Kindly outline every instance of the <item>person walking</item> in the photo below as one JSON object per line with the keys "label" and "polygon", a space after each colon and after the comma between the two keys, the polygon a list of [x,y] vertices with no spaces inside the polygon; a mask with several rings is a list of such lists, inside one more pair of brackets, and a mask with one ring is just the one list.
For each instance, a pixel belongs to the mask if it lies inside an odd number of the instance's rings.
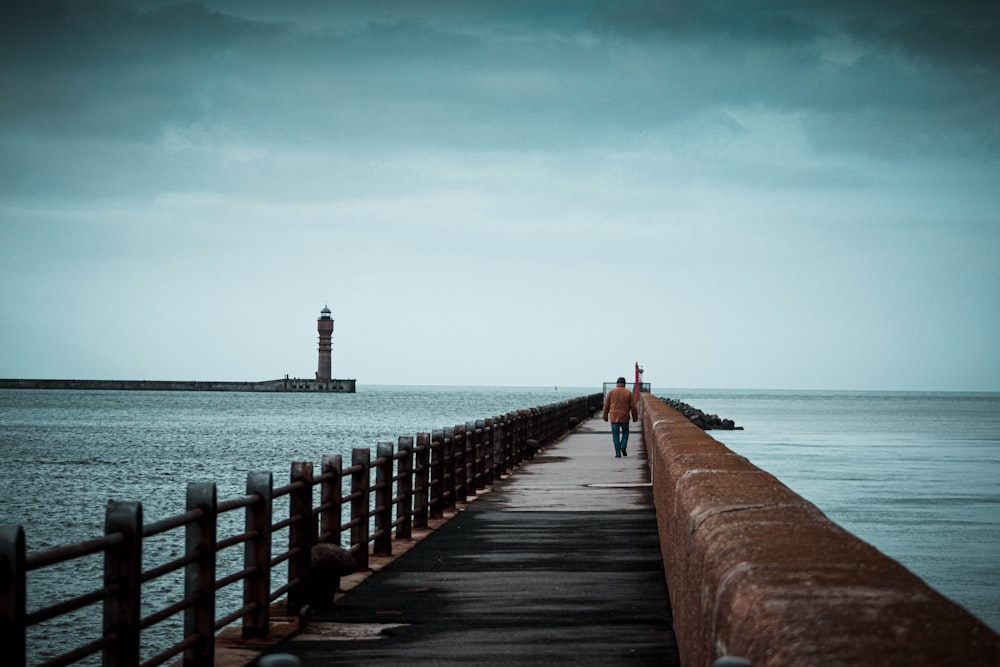
{"label": "person walking", "polygon": [[603,421],[608,422],[610,418],[613,444],[615,449],[615,457],[627,456],[627,446],[629,434],[629,416],[634,423],[638,418],[637,408],[633,393],[626,388],[626,381],[625,377],[618,377],[615,388],[609,391],[605,398],[603,409]]}

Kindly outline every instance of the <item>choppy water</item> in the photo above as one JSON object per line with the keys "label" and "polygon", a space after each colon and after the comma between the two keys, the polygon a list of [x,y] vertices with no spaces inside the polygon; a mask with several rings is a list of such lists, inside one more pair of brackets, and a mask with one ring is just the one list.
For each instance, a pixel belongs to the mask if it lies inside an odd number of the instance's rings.
{"label": "choppy water", "polygon": [[[278,394],[183,392],[0,391],[0,522],[23,524],[30,551],[101,535],[107,499],[142,501],[147,522],[182,512],[187,481],[217,481],[220,500],[243,495],[247,471],[273,470],[276,486],[287,482],[291,461],[320,461],[324,454],[350,455],[351,449],[481,418],[592,393],[601,388],[361,387],[356,394]],[[747,430],[711,434],[783,481],[818,506],[834,520],[894,558],[1000,631],[1000,394],[953,394],[671,390],[653,391],[735,420]],[[33,575],[29,580],[29,608],[36,608],[81,586],[86,590],[100,586],[100,561]],[[81,620],[66,619],[44,629],[44,646],[81,642]],[[177,599],[182,583],[169,577],[143,590],[149,601],[143,614]],[[176,631],[177,618],[149,632],[149,651],[173,643],[157,636]],[[176,555],[176,545],[148,543],[146,554]],[[220,594],[220,613],[239,607]]]}

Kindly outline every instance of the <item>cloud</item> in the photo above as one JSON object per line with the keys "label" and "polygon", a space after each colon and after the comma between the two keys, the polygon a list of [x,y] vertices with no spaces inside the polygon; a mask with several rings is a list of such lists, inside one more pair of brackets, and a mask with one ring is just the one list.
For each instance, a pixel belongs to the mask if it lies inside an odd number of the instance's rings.
{"label": "cloud", "polygon": [[849,22],[846,29],[854,38],[897,53],[905,57],[944,67],[980,68],[995,75],[1000,67],[1000,10],[995,3],[972,0],[944,5],[939,3],[903,4],[895,15],[883,14],[873,18],[859,17]]}
{"label": "cloud", "polygon": [[[50,1],[5,3],[0,10],[0,247],[4,281],[3,335],[9,359],[36,359],[18,352],[47,305],[62,300],[79,320],[82,350],[59,363],[96,362],[73,375],[103,375],[100,364],[122,352],[118,375],[164,376],[138,349],[144,323],[121,316],[156,305],[169,316],[160,325],[172,370],[240,379],[246,358],[260,359],[256,378],[312,367],[312,331],[287,324],[328,304],[341,316],[338,332],[359,377],[416,381],[443,368],[460,381],[464,360],[491,351],[490,377],[523,378],[526,354],[539,366],[574,368],[574,357],[600,362],[616,354],[619,328],[609,306],[622,296],[611,276],[636,273],[656,287],[640,305],[648,325],[634,337],[652,366],[683,363],[692,386],[706,382],[696,358],[718,359],[717,378],[754,356],[747,384],[781,364],[783,382],[809,384],[807,368],[825,367],[839,379],[857,371],[849,362],[891,348],[909,325],[937,333],[943,329],[915,295],[934,293],[950,319],[984,332],[994,320],[976,309],[995,301],[997,204],[998,157],[996,10],[986,3],[807,3],[766,0],[749,5],[717,2],[345,2],[212,0],[203,3]],[[224,331],[250,305],[269,315],[252,339],[231,343]],[[961,357],[971,345],[948,353],[970,376],[998,368],[994,353],[978,366]],[[302,359],[284,360],[281,341],[304,335]],[[809,358],[804,340],[836,351],[834,362]],[[194,345],[191,321],[202,326],[207,348],[179,361]],[[955,231],[976,252],[956,253]],[[672,326],[675,312],[684,312],[688,326]],[[60,347],[57,333],[43,332],[51,347]]]}
{"label": "cloud", "polygon": [[[715,4],[629,2],[589,4],[591,19],[554,31],[542,5],[536,23],[498,20],[497,26],[461,24],[432,4],[414,19],[398,5],[374,6],[372,21],[346,20],[334,12],[316,26],[241,18],[191,3],[139,11],[112,4],[51,5],[44,19],[14,21],[8,32],[26,35],[5,47],[13,62],[4,87],[15,93],[2,119],[8,131],[19,127],[37,133],[67,132],[145,142],[192,126],[223,134],[251,134],[276,141],[356,147],[359,141],[374,145],[529,146],[567,150],[606,136],[611,140],[636,129],[662,127],[724,106],[753,105],[842,116],[854,111],[899,106],[940,109],[957,101],[966,133],[996,131],[982,111],[995,107],[995,50],[990,39],[997,25],[950,19],[935,42],[917,37],[927,19],[917,16],[892,27],[856,5],[836,21],[792,3],[765,3],[763,10],[738,11]],[[965,54],[928,80],[918,80],[895,55],[903,45],[908,52]],[[821,46],[838,37],[853,41],[865,59],[839,67],[825,59]],[[982,73],[954,78],[954,68],[970,62],[985,63]],[[859,117],[866,129],[889,118],[890,109],[869,120]]]}

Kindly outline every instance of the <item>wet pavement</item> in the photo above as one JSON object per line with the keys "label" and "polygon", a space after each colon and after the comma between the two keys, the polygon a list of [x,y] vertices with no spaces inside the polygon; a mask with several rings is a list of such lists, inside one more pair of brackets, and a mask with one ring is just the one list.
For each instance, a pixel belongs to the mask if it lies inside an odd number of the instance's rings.
{"label": "wet pavement", "polygon": [[598,418],[585,421],[568,437],[544,450],[387,563],[344,594],[333,611],[314,614],[307,628],[273,648],[272,652],[296,655],[304,666],[334,665],[559,664],[588,665],[679,665],[663,571],[640,424],[633,424],[628,457],[614,458],[609,425]]}

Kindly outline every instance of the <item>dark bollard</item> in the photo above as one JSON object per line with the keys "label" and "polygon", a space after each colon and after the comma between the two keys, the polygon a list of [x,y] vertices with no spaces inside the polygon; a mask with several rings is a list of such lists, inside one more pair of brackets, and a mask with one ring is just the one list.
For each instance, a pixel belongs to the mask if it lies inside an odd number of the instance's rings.
{"label": "dark bollard", "polygon": [[311,566],[306,581],[306,601],[311,609],[319,611],[329,610],[333,608],[335,596],[340,587],[340,579],[355,572],[357,568],[356,562],[350,552],[344,549],[340,545],[331,543],[322,543],[313,546],[311,554]]}
{"label": "dark bollard", "polygon": [[528,439],[526,442],[526,458],[530,460],[534,458],[535,455],[539,449],[539,442],[534,439]]}

